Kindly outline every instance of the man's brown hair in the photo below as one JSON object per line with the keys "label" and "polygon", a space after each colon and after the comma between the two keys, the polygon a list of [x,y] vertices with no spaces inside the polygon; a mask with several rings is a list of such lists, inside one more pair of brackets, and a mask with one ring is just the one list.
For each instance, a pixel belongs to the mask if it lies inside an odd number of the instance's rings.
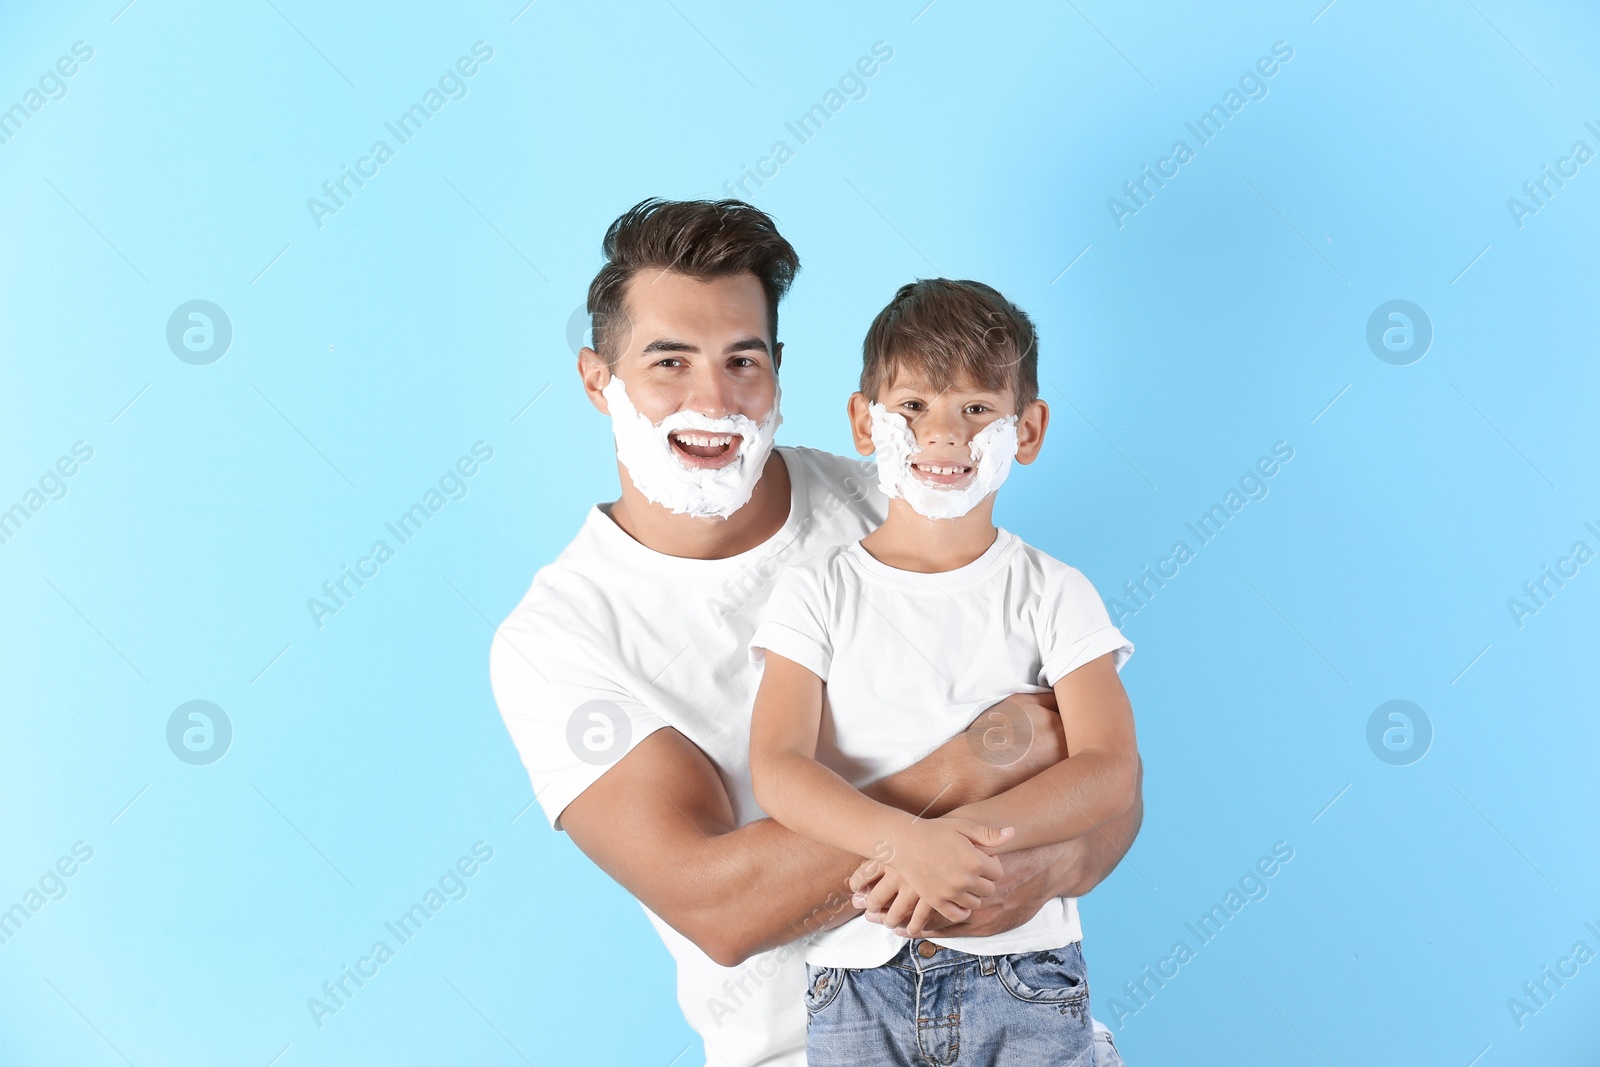
{"label": "man's brown hair", "polygon": [[874,402],[902,370],[916,374],[941,393],[967,379],[985,390],[1014,393],[1018,412],[1038,397],[1036,331],[1029,316],[992,287],[971,280],[923,279],[902,286],[871,324],[864,342],[860,392]]}
{"label": "man's brown hair", "polygon": [[592,319],[594,346],[613,364],[620,354],[607,341],[607,331],[620,329],[626,321],[625,297],[628,280],[639,270],[670,270],[704,281],[747,273],[756,275],[767,297],[769,344],[776,345],[778,306],[800,266],[797,254],[766,213],[747,203],[734,199],[681,201],[647,198],[627,211],[610,225],[601,244],[606,263],[590,283],[586,308]]}

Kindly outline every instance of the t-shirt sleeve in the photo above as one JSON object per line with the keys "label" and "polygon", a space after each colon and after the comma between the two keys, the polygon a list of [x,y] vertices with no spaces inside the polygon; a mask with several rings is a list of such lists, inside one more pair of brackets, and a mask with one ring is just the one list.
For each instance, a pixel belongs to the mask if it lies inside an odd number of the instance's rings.
{"label": "t-shirt sleeve", "polygon": [[603,775],[645,737],[669,724],[618,686],[563,635],[538,620],[513,616],[498,628],[490,650],[490,677],[494,698],[531,781],[534,793],[553,829],[561,830],[560,816],[568,804]]}
{"label": "t-shirt sleeve", "polygon": [[826,613],[825,584],[822,571],[813,565],[798,565],[788,569],[779,576],[750,643],[749,651],[752,662],[759,667],[764,664],[764,652],[771,651],[811,671],[824,681],[828,679],[832,651],[830,637],[825,625]]}
{"label": "t-shirt sleeve", "polygon": [[1039,637],[1042,654],[1042,671],[1046,684],[1053,686],[1064,676],[1107,653],[1114,653],[1113,664],[1119,672],[1135,648],[1112,623],[1101,598],[1089,580],[1078,569],[1062,564],[1051,569],[1046,581],[1039,619]]}

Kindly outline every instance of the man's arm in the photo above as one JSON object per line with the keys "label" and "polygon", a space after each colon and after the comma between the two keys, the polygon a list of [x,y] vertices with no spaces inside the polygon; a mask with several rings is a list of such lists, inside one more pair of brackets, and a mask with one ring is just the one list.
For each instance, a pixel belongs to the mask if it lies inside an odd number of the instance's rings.
{"label": "man's arm", "polygon": [[[990,911],[985,899],[962,924],[944,924],[937,916],[925,931],[951,935],[1000,933],[1031,917],[1051,896],[1080,896],[1104,878],[1129,849],[1142,821],[1142,767],[1133,737],[1132,711],[1109,652],[1062,677],[1055,687],[1071,757],[1003,793],[957,808],[950,814],[996,825],[1016,825],[1019,836],[1048,837],[1054,826],[1076,822],[1086,828],[1073,838],[1005,854],[1005,874],[993,899],[1006,905],[1003,911]],[[900,898],[901,880],[894,875],[878,878],[878,869],[863,863],[852,880],[852,889],[868,888],[865,897],[858,897],[870,920],[880,922],[905,935],[911,912],[908,899]],[[1111,755],[1085,774],[1074,775],[1072,764],[1084,757]],[[1115,761],[1127,760],[1126,783]]]}
{"label": "man's arm", "polygon": [[[736,827],[732,806],[715,767],[699,748],[672,728],[653,731],[561,811],[561,824],[586,855],[655,913],[724,966],[734,966],[753,954],[855,917],[848,880],[862,857],[808,841],[767,818]],[[1065,756],[1054,706],[1029,698],[1014,698],[1033,722],[1033,741],[1025,757],[1008,767],[981,758],[965,734],[952,739],[919,762],[864,789],[869,796],[915,814],[936,815],[1012,787]],[[1003,899],[988,905],[997,914],[1009,911]],[[1026,921],[1040,905],[1033,909],[1001,929]]]}
{"label": "man's arm", "polygon": [[[1142,825],[1142,760],[1138,767],[1134,804],[1125,812],[1084,835],[1059,843],[1008,854],[1004,860],[1005,873],[991,898],[987,898],[965,922],[940,925],[936,916],[926,932],[952,936],[985,936],[1009,930],[1032,918],[1048,899],[1060,896],[1082,897],[1110,875],[1133,844]],[[888,924],[903,936],[907,936],[901,916],[899,925],[889,921],[888,909],[896,894],[877,884],[881,867],[869,860],[859,865],[850,882],[858,905],[864,908],[869,921]]]}
{"label": "man's arm", "polygon": [[1137,794],[1140,771],[1132,709],[1114,664],[1115,653],[1107,652],[1061,677],[1054,686],[1070,757],[1004,793],[957,809],[951,814],[992,826],[1015,826],[1015,835],[996,851],[1010,852],[1080,837],[1130,808]]}

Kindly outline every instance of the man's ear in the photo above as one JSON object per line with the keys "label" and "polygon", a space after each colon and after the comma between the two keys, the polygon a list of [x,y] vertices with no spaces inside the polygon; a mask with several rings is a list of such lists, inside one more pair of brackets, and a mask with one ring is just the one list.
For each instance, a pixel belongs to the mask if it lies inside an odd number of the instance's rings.
{"label": "man's ear", "polygon": [[854,444],[859,454],[865,456],[872,455],[875,451],[871,431],[871,417],[868,399],[858,390],[850,396],[847,406],[847,411],[851,427]]}
{"label": "man's ear", "polygon": [[773,357],[773,366],[775,377],[781,367],[783,350],[783,342],[776,342],[774,346]]}
{"label": "man's ear", "polygon": [[1018,463],[1029,464],[1035,460],[1040,453],[1049,419],[1048,405],[1042,400],[1036,399],[1027,405],[1019,416],[1017,427],[1018,446],[1016,459]]}
{"label": "man's ear", "polygon": [[610,367],[603,356],[590,347],[584,347],[578,352],[577,369],[588,397],[593,405],[603,414],[609,415],[609,407],[606,399],[601,392],[609,382],[612,376]]}

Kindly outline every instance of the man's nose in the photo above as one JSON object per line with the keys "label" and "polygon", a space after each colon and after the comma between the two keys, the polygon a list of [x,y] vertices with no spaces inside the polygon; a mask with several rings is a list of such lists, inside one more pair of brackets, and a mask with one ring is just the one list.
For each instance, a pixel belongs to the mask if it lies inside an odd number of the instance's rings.
{"label": "man's nose", "polygon": [[684,401],[684,408],[692,410],[711,418],[722,418],[736,412],[736,399],[734,395],[734,385],[726,376],[708,368],[693,375],[690,382],[690,387]]}

